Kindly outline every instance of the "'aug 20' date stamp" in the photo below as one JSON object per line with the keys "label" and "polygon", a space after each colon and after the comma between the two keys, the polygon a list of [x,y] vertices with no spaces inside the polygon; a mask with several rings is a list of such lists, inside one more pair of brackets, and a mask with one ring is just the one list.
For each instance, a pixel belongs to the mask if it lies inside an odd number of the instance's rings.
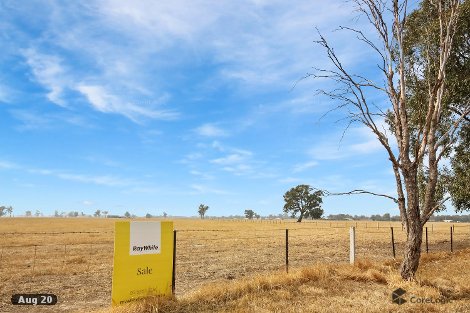
{"label": "'aug 20' date stamp", "polygon": [[14,305],[54,305],[57,303],[58,299],[57,295],[51,294],[14,294],[11,298],[11,303]]}

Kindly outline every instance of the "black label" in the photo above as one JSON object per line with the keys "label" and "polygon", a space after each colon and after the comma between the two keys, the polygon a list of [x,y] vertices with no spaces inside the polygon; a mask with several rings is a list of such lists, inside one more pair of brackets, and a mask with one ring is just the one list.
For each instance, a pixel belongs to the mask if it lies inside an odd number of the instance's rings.
{"label": "black label", "polygon": [[57,303],[58,299],[56,295],[52,294],[16,294],[11,297],[11,303],[14,305],[54,305]]}

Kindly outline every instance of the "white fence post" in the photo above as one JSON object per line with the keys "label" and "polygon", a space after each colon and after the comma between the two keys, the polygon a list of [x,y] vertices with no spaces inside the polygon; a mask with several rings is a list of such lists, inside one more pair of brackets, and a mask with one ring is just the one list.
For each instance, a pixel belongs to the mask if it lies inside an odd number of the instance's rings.
{"label": "white fence post", "polygon": [[355,227],[350,227],[350,264],[354,264],[355,262]]}

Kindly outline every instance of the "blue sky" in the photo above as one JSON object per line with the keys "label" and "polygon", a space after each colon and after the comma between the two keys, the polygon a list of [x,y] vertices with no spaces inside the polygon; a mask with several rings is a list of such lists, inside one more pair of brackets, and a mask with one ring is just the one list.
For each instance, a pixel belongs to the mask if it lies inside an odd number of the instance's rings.
{"label": "blue sky", "polygon": [[[330,68],[321,48],[313,43],[318,37],[315,27],[328,37],[348,69],[375,78],[373,54],[347,33],[333,31],[341,24],[369,29],[348,4],[342,1],[115,1],[4,1],[0,5],[1,70],[0,75],[0,114],[2,125],[0,132],[0,203],[14,206],[17,215],[37,208],[45,214],[75,210],[91,213],[98,209],[120,214],[129,211],[139,215],[168,213],[172,215],[195,215],[200,202],[209,205],[208,215],[242,214],[248,207],[263,215],[282,213],[283,193],[298,184],[307,184],[332,191],[345,191],[357,188],[395,195],[392,171],[384,151],[369,131],[359,124],[352,125],[341,142],[345,122],[336,122],[346,114],[338,111],[320,119],[335,103],[315,95],[315,89],[332,87],[327,81],[302,80],[293,88],[294,84],[314,67]],[[399,213],[394,203],[386,199],[364,196],[324,198],[325,215],[337,213],[366,214]],[[378,103],[384,103],[380,96],[371,94]]]}

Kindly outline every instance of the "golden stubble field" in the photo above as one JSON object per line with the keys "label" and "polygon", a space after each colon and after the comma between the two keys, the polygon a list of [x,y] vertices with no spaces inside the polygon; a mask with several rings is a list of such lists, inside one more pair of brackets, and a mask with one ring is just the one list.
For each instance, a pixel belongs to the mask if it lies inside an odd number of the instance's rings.
{"label": "golden stubble field", "polygon": [[[293,270],[305,266],[322,263],[332,264],[347,263],[349,255],[349,226],[356,226],[357,258],[375,261],[392,260],[391,227],[394,228],[395,245],[397,257],[401,257],[405,236],[400,223],[353,221],[306,221],[301,223],[277,220],[268,221],[175,219],[174,224],[177,234],[176,296],[187,296],[203,286],[211,283],[232,282],[264,273],[285,271],[285,231],[289,228],[289,268]],[[30,307],[15,307],[10,304],[10,296],[16,293],[54,293],[59,297],[57,306],[36,308],[38,312],[83,312],[110,306],[114,229],[115,220],[100,218],[1,218],[0,223],[0,312],[30,312],[35,310]],[[450,250],[450,230],[452,223],[429,223],[428,228],[430,253]],[[454,251],[470,248],[470,224],[454,224],[453,243]]]}

